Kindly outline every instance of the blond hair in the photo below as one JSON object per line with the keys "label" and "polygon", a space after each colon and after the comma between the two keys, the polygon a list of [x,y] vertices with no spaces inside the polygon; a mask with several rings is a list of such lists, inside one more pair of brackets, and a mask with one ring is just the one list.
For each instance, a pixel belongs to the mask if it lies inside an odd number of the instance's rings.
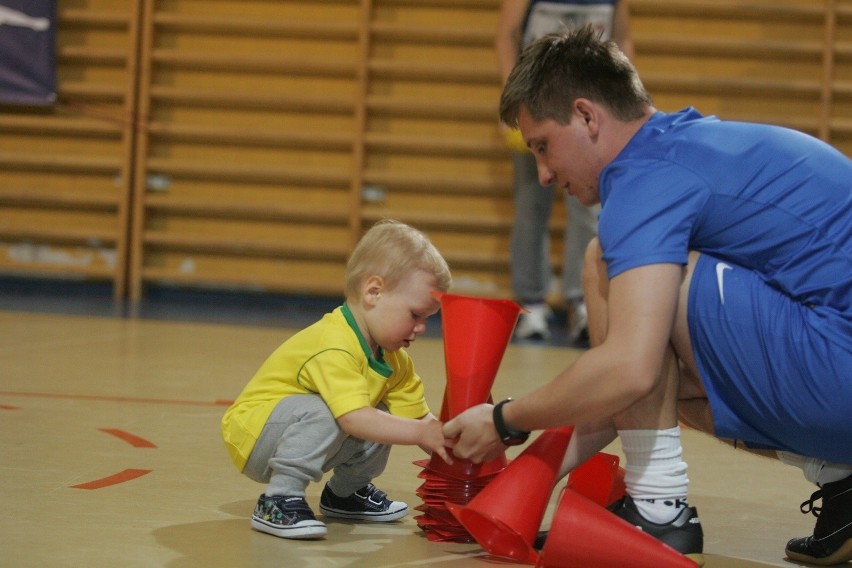
{"label": "blond hair", "polygon": [[415,270],[420,270],[435,276],[437,290],[446,292],[452,284],[452,278],[447,262],[425,234],[407,224],[391,219],[384,219],[373,225],[364,235],[356,246],[348,261],[344,281],[344,292],[347,298],[357,297],[361,292],[361,285],[371,276],[376,275],[382,278],[389,289],[393,289]]}

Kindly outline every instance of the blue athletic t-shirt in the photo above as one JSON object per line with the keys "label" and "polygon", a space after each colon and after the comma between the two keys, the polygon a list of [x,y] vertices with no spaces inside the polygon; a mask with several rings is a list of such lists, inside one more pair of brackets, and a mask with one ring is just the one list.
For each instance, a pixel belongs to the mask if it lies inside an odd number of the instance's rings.
{"label": "blue athletic t-shirt", "polygon": [[656,263],[686,264],[688,250],[698,250],[755,271],[765,282],[814,310],[819,316],[816,328],[832,342],[848,348],[852,334],[852,162],[836,149],[810,136],[782,127],[718,120],[688,108],[676,113],[655,113],[600,175],[601,214],[599,221],[599,235],[610,279],[631,268]]}

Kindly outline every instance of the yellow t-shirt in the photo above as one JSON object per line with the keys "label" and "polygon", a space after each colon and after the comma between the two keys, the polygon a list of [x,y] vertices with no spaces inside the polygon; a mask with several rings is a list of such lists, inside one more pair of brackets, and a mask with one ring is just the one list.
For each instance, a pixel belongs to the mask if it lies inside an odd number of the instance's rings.
{"label": "yellow t-shirt", "polygon": [[316,394],[322,397],[335,418],[357,409],[384,402],[392,415],[418,420],[429,413],[422,383],[408,354],[402,349],[388,353],[380,352],[378,358],[373,358],[346,304],[325,315],[322,319],[292,336],[270,355],[226,412],[221,423],[222,435],[233,462],[242,471],[271,412],[284,397],[297,394]]}

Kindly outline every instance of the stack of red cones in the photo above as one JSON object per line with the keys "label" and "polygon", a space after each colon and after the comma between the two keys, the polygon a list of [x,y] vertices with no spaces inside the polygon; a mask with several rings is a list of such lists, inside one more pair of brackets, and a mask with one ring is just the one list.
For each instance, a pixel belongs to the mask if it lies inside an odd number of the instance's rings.
{"label": "stack of red cones", "polygon": [[[491,387],[522,308],[512,301],[506,300],[477,298],[450,294],[440,294],[447,382],[440,419],[446,421],[475,405],[491,401]],[[505,454],[486,463],[478,464],[453,456],[453,465],[448,464],[436,454],[429,459],[414,462],[424,470],[418,476],[426,481],[416,491],[424,503],[415,508],[423,514],[414,518],[430,541],[474,542],[473,538],[447,509],[447,502],[466,505],[499,473],[507,467]]]}
{"label": "stack of red cones", "polygon": [[522,563],[534,564],[539,557],[532,545],[539,529],[564,455],[574,429],[569,426],[545,431],[529,446],[467,506],[448,504],[450,511],[488,553],[495,557],[509,559]]}

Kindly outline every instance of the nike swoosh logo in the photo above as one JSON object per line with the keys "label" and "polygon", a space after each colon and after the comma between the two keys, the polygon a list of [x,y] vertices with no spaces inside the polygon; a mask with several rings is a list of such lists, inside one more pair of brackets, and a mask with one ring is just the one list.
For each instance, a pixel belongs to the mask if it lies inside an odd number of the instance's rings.
{"label": "nike swoosh logo", "polygon": [[718,262],[716,265],[716,271],[717,283],[721,302],[724,306],[725,301],[724,292],[723,282],[724,278],[724,270],[733,270],[733,267],[723,262]]}

